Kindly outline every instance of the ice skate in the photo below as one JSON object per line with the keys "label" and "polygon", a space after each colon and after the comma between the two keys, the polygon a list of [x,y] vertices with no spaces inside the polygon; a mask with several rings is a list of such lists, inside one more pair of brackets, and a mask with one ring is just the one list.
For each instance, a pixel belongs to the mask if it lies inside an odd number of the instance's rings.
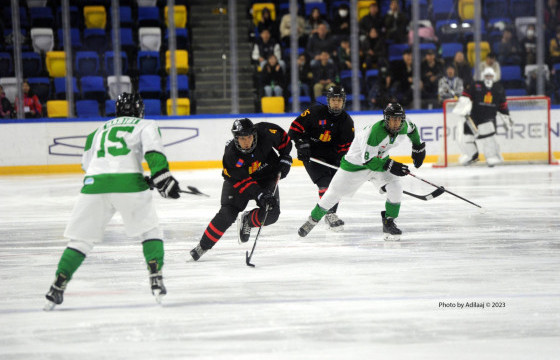
{"label": "ice skate", "polygon": [[462,155],[460,156],[458,162],[459,160],[460,165],[467,166],[473,164],[479,160],[479,156],[478,152],[471,156],[466,155]]}
{"label": "ice skate", "polygon": [[503,159],[500,154],[500,156],[496,156],[488,157],[486,160],[488,167],[492,167],[499,164],[503,163]]}
{"label": "ice skate", "polygon": [[387,241],[399,241],[402,233],[403,232],[399,229],[398,229],[395,223],[393,218],[386,218],[385,215],[385,211],[381,212],[383,226],[384,240]]}
{"label": "ice skate", "polygon": [[166,295],[166,289],[163,283],[162,272],[160,269],[158,272],[158,264],[156,260],[151,260],[148,264],[150,274],[149,277],[151,288],[152,293],[154,296],[158,304],[161,304],[162,297]]}
{"label": "ice skate", "polygon": [[67,282],[67,278],[64,274],[60,273],[54,282],[51,286],[48,293],[45,296],[47,300],[44,306],[44,311],[49,311],[53,309],[57,305],[62,304],[63,300],[63,294],[66,288]]}
{"label": "ice skate", "polygon": [[310,216],[306,222],[299,228],[298,233],[300,237],[305,237],[318,223],[319,222],[315,220]]}
{"label": "ice skate", "polygon": [[336,213],[332,212],[330,212],[325,215],[325,221],[328,225],[330,230],[337,232],[342,231],[343,229],[344,222],[338,217]]}
{"label": "ice skate", "polygon": [[203,249],[199,243],[196,247],[191,250],[190,253],[191,256],[194,261],[198,261],[203,254],[207,252],[207,249]]}
{"label": "ice skate", "polygon": [[246,211],[241,214],[237,221],[238,239],[239,244],[244,243],[248,241],[250,237],[251,229],[249,222],[249,216],[250,212]]}

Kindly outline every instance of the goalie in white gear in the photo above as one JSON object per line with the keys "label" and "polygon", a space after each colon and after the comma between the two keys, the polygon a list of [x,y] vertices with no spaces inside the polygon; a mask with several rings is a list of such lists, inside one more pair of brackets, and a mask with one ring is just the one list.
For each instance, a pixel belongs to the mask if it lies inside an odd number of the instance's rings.
{"label": "goalie in white gear", "polygon": [[476,141],[477,139],[486,158],[487,165],[491,167],[503,162],[499,147],[495,137],[496,133],[496,115],[499,113],[507,129],[513,125],[510,117],[504,90],[501,84],[495,81],[495,71],[491,68],[486,68],[482,74],[482,81],[477,81],[464,90],[453,112],[454,114],[465,116],[465,122],[463,126],[463,135],[460,140],[460,145],[463,153],[459,159],[460,165],[468,165],[474,162],[478,161],[479,151]]}

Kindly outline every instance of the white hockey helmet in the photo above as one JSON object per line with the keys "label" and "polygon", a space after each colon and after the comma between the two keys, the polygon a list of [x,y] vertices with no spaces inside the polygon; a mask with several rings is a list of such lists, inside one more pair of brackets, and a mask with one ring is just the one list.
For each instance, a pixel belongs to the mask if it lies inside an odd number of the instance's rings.
{"label": "white hockey helmet", "polygon": [[491,68],[490,67],[486,67],[483,71],[481,75],[482,79],[484,83],[487,88],[492,88],[494,82],[496,77],[495,71]]}

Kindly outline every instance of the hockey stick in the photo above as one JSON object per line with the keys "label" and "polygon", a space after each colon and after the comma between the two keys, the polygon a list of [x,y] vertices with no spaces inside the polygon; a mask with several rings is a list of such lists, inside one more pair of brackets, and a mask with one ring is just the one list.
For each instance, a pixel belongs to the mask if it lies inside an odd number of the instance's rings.
{"label": "hockey stick", "polygon": [[[434,191],[433,192],[426,195],[419,195],[403,190],[403,193],[412,197],[425,201],[433,199],[439,196],[444,193],[443,187],[440,188],[442,189],[439,188]],[[334,169],[338,169],[338,167],[322,161],[315,158],[310,158],[310,160],[317,163]],[[381,191],[382,190],[384,194],[386,191],[385,185],[381,187]]]}
{"label": "hockey stick", "polygon": [[[189,194],[201,196],[210,197],[208,194],[203,193],[193,186],[187,186],[188,191],[180,189],[179,192]],[[149,176],[145,176],[144,178],[145,180],[149,186],[150,190],[152,190],[156,187],[152,180]]]}
{"label": "hockey stick", "polygon": [[475,206],[479,208],[484,209],[479,205],[454,193],[446,189],[441,186],[436,185],[410,172],[407,174],[409,175],[428,184],[437,188],[454,196]]}
{"label": "hockey stick", "polygon": [[[247,250],[246,253],[246,265],[251,267],[255,267],[255,265],[251,263],[250,262],[251,259],[253,255],[257,242],[259,236],[261,232],[262,228],[266,221],[268,214],[269,210],[268,206],[267,206],[264,218],[259,228],[250,254]],[[273,196],[275,195],[278,185],[278,183],[281,177],[281,173],[278,173],[278,175],[275,183],[275,187],[273,192]]]}

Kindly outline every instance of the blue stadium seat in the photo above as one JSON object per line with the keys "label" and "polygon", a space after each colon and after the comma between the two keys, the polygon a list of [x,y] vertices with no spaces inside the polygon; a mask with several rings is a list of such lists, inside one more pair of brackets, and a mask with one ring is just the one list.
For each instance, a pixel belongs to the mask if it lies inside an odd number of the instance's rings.
{"label": "blue stadium seat", "polygon": [[[79,11],[77,6],[69,6],[70,26],[72,28],[79,28],[81,27],[82,19],[82,15]],[[56,10],[56,27],[60,29],[64,28],[63,27],[62,18],[62,7],[58,6]]]}
{"label": "blue stadium seat", "polygon": [[507,66],[501,66],[501,82],[505,89],[510,89],[525,88],[525,83],[522,74],[521,67],[517,65],[511,65]]}
{"label": "blue stadium seat", "polygon": [[[71,28],[70,30],[71,42],[72,50],[74,51],[78,51],[82,50],[83,46],[81,39],[80,29],[76,28]],[[63,29],[61,28],[57,30],[58,44],[58,49],[63,51],[64,47],[64,36]]]}
{"label": "blue stadium seat", "polygon": [[[178,96],[181,97],[189,97],[189,79],[187,75],[177,75],[177,80]],[[170,77],[167,77],[166,84],[166,95],[169,99],[170,95]]]}
{"label": "blue stadium seat", "polygon": [[138,11],[137,20],[138,27],[160,27],[161,23],[159,11],[159,8],[154,6],[155,7],[138,7]]}
{"label": "blue stadium seat", "polygon": [[13,60],[12,57],[11,53],[7,52],[1,52],[0,55],[0,78],[3,77],[10,77],[14,76]]}
{"label": "blue stadium seat", "polygon": [[[312,103],[311,98],[312,97],[306,96],[299,96],[300,108],[297,110],[302,111],[310,107]],[[293,102],[293,98],[291,95],[288,100],[288,103],[289,105],[287,109],[289,111],[291,111],[291,107]]]}
{"label": "blue stadium seat", "polygon": [[311,13],[314,8],[318,8],[320,13],[324,16],[326,17],[328,16],[326,3],[322,2],[313,2],[309,3],[305,3],[305,12],[306,18],[310,16]]}
{"label": "blue stadium seat", "polygon": [[[114,52],[112,51],[107,51],[106,53],[105,51],[104,61],[105,71],[106,75],[114,75]],[[121,50],[121,73],[122,75],[126,75],[128,71],[128,58],[125,52]]]}
{"label": "blue stadium seat", "polygon": [[536,2],[531,0],[510,0],[510,14],[512,18],[523,17],[535,16]]}
{"label": "blue stadium seat", "polygon": [[139,75],[138,91],[143,98],[148,99],[160,99],[162,92],[161,80],[160,76],[156,75]]}
{"label": "blue stadium seat", "polygon": [[113,117],[116,116],[116,100],[110,100],[110,99],[105,101],[105,116],[109,117]]}
{"label": "blue stadium seat", "polygon": [[75,75],[79,77],[85,76],[96,75],[100,75],[100,60],[97,52],[91,51],[77,51],[75,57]]}
{"label": "blue stadium seat", "polygon": [[[124,28],[120,28],[120,33],[121,49],[126,52],[129,53],[135,53],[138,47],[138,44],[134,41],[133,34],[133,30],[130,28],[122,27]],[[111,39],[113,36],[113,30],[111,30]]]}
{"label": "blue stadium seat", "polygon": [[144,100],[145,110],[145,116],[158,116],[162,115],[161,106],[161,101],[157,99],[146,99]]}
{"label": "blue stadium seat", "polygon": [[[56,77],[58,78],[54,78],[54,93],[55,99],[66,99],[66,78],[64,77]],[[75,99],[79,98],[78,88],[77,83],[77,81],[75,77],[72,78],[74,98]]]}
{"label": "blue stadium seat", "polygon": [[411,47],[407,44],[392,44],[388,46],[388,58],[389,62],[398,61],[402,60],[402,56],[405,50],[411,49],[409,48]]}
{"label": "blue stadium seat", "polygon": [[510,96],[527,96],[528,94],[526,89],[524,88],[516,88],[514,89],[505,89],[505,95],[509,97]]}
{"label": "blue stadium seat", "polygon": [[[176,39],[177,49],[179,49],[188,50],[190,46],[190,40],[188,36],[188,29],[186,28],[176,28]],[[164,42],[164,44],[165,48],[168,48],[168,41],[169,33],[168,28],[165,33]]]}
{"label": "blue stadium seat", "polygon": [[29,15],[31,27],[52,27],[54,20],[53,10],[49,7],[30,7],[29,10]]}
{"label": "blue stadium seat", "polygon": [[140,75],[149,74],[157,74],[161,69],[160,56],[159,52],[151,51],[139,51],[137,57],[137,64]]}
{"label": "blue stadium seat", "polygon": [[[352,89],[352,70],[344,70],[340,71],[340,83],[343,88],[345,88],[346,92],[347,93],[351,93]],[[360,71],[356,74],[358,74],[358,78],[360,89],[360,91],[363,91],[363,79],[361,71]]]}
{"label": "blue stadium seat", "polygon": [[442,43],[441,46],[441,56],[444,60],[445,61],[452,61],[455,55],[458,51],[464,51],[463,46],[463,44],[458,42],[451,42],[449,43]]}
{"label": "blue stadium seat", "polygon": [[107,92],[106,88],[104,84],[104,79],[100,76],[85,76],[80,79],[82,98],[85,99],[93,99],[97,101],[105,100]]}
{"label": "blue stadium seat", "polygon": [[103,29],[92,28],[88,29],[86,28],[83,32],[83,38],[84,48],[90,51],[95,51],[102,54],[105,50],[111,46],[105,30]]}
{"label": "blue stadium seat", "polygon": [[435,44],[433,43],[420,43],[419,46],[422,60],[426,54],[428,50],[433,50],[436,54],[437,52],[437,48]]}
{"label": "blue stadium seat", "polygon": [[454,0],[432,0],[432,17],[434,21],[449,19],[458,19],[457,7]]}
{"label": "blue stadium seat", "polygon": [[366,71],[365,76],[365,81],[366,91],[369,91],[377,83],[379,75],[379,70],[377,69],[371,69]]}
{"label": "blue stadium seat", "polygon": [[[132,18],[132,11],[130,6],[119,6],[119,19],[120,19],[119,23],[121,27],[130,27],[134,26],[134,22]],[[112,6],[109,6],[108,10],[107,15],[108,24],[111,25],[112,17]]]}
{"label": "blue stadium seat", "polygon": [[497,17],[506,16],[509,14],[508,4],[508,0],[484,0],[483,5],[482,12],[486,18],[493,18]]}
{"label": "blue stadium seat", "polygon": [[51,89],[50,79],[47,77],[31,77],[27,79],[30,86],[33,91],[37,96],[42,104],[45,104],[47,100],[49,100]]}
{"label": "blue stadium seat", "polygon": [[38,53],[32,52],[21,52],[22,62],[23,77],[34,77],[41,76],[43,72],[43,64],[42,57]]}
{"label": "blue stadium seat", "polygon": [[[354,97],[352,94],[348,94],[347,96],[346,105],[346,109],[349,111],[351,111],[353,106]],[[360,93],[359,98],[361,109],[363,109],[365,105],[365,95],[361,94]]]}
{"label": "blue stadium seat", "polygon": [[[11,30],[12,26],[12,13],[10,3],[8,0],[6,6],[3,6],[2,15],[3,20],[5,29],[10,28]],[[27,10],[25,6],[20,6],[19,12],[20,18],[20,28],[29,28],[29,22],[27,14]]]}
{"label": "blue stadium seat", "polygon": [[101,115],[99,109],[99,105],[97,101],[93,100],[77,100],[76,103],[76,116],[79,118],[83,118],[100,117]]}
{"label": "blue stadium seat", "polygon": [[316,97],[315,102],[322,104],[327,105],[327,97],[325,96],[318,96],[320,97]]}

